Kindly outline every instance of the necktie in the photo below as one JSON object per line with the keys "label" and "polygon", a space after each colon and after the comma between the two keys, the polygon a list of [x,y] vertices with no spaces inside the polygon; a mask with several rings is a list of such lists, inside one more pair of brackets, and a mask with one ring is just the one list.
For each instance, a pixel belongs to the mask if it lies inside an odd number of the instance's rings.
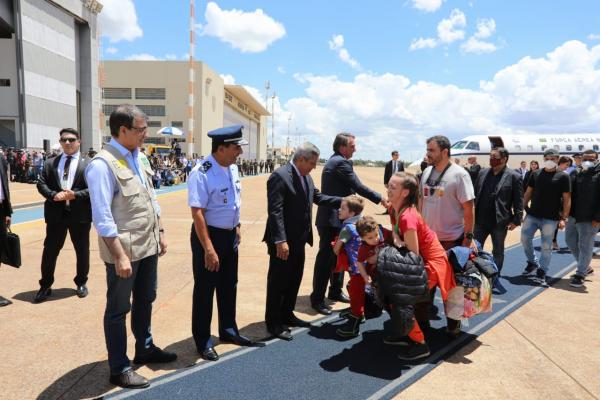
{"label": "necktie", "polygon": [[68,155],[70,156],[67,156],[64,166],[63,175],[62,177],[63,181],[67,181],[68,180],[70,164],[71,162],[72,156]]}
{"label": "necktie", "polygon": [[301,178],[302,178],[304,185],[304,190],[306,195],[308,196],[308,184],[306,176],[302,176]]}
{"label": "necktie", "polygon": [[397,166],[396,161],[393,161],[393,171],[391,172],[395,173],[397,170]]}

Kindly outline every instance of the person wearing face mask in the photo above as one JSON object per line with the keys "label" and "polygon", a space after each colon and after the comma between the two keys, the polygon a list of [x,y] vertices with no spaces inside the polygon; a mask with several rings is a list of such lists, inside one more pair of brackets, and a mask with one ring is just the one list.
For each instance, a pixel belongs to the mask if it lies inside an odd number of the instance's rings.
{"label": "person wearing face mask", "polygon": [[570,286],[575,287],[583,286],[587,275],[591,273],[590,263],[593,255],[594,241],[600,227],[600,168],[598,164],[598,153],[593,150],[586,150],[583,154],[581,166],[582,170],[572,178],[572,202],[565,235],[567,244],[577,262],[577,269],[575,273],[570,279]]}
{"label": "person wearing face mask", "polygon": [[[520,225],[523,215],[523,188],[521,175],[516,171],[506,166],[509,156],[507,149],[500,147],[493,149],[490,153],[490,168],[482,169],[475,184],[475,218],[474,237],[483,246],[488,236],[491,236],[493,248],[492,252],[494,260],[501,274],[504,258],[504,247],[507,230],[513,230]],[[493,286],[500,292],[505,292],[498,278]]]}
{"label": "person wearing face mask", "polygon": [[[555,228],[564,229],[566,219],[569,214],[571,206],[571,185],[569,177],[565,172],[558,170],[559,152],[555,149],[547,149],[544,153],[544,161],[543,168],[533,173],[529,179],[524,197],[524,207],[527,212],[521,232],[521,240],[527,260],[527,264],[522,275],[531,275],[535,273],[535,280],[544,287],[547,283],[546,279],[552,252],[552,239]],[[534,253],[533,244],[533,237],[538,229],[541,233],[541,256],[539,260]],[[531,200],[531,207],[528,206]]]}

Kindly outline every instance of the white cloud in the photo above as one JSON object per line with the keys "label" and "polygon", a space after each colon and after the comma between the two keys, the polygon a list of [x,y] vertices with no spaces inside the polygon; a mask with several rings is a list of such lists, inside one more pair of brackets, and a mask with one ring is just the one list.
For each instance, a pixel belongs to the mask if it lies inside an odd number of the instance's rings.
{"label": "white cloud", "polygon": [[342,80],[335,76],[317,76],[309,74],[294,74],[295,79],[306,84],[306,95],[288,100],[280,111],[276,103],[276,136],[288,125],[283,116],[293,114],[294,123],[305,139],[317,144],[327,157],[335,133],[345,130],[355,133],[358,138],[357,158],[387,159],[391,147],[400,149],[402,157],[415,159],[424,153],[426,136],[442,133],[454,140],[473,134],[572,133],[597,131],[600,124],[600,45],[589,47],[578,41],[569,41],[540,58],[526,57],[514,64],[500,70],[489,80],[481,82],[479,89],[475,90],[423,81],[411,82],[407,77],[397,74],[359,73],[351,80]]}
{"label": "white cloud", "polygon": [[109,47],[107,48],[106,48],[105,52],[108,54],[114,55],[115,54],[118,52],[118,49],[114,47]]}
{"label": "white cloud", "polygon": [[146,53],[139,53],[137,54],[133,54],[129,56],[126,57],[125,60],[144,61],[156,61],[161,60],[161,59],[153,55]]}
{"label": "white cloud", "polygon": [[434,38],[420,38],[418,39],[413,39],[409,48],[412,51],[427,48],[435,48],[438,44],[436,39]]}
{"label": "white cloud", "polygon": [[496,25],[495,20],[491,18],[486,20],[485,18],[477,20],[477,32],[473,36],[478,39],[483,39],[488,38],[494,34],[496,29]]}
{"label": "white cloud", "polygon": [[482,54],[495,52],[499,48],[495,44],[488,42],[480,40],[474,37],[470,37],[467,41],[463,42],[460,47],[461,51],[468,53]]}
{"label": "white cloud", "polygon": [[111,43],[115,43],[123,40],[132,41],[143,36],[143,31],[138,23],[135,6],[133,0],[102,0],[103,8],[99,16],[99,22],[102,35],[108,37]]}
{"label": "white cloud", "polygon": [[286,74],[286,71],[284,67],[283,66],[279,66],[278,65],[277,70],[280,74]]}
{"label": "white cloud", "polygon": [[588,40],[600,40],[600,34],[589,34],[587,37]]}
{"label": "white cloud", "polygon": [[281,38],[287,33],[283,25],[266,14],[260,8],[252,12],[245,12],[237,9],[227,10],[223,10],[214,2],[209,2],[206,9],[205,16],[207,22],[202,29],[202,35],[217,37],[222,41],[243,52],[249,52],[253,53],[265,51],[272,43]]}
{"label": "white cloud", "polygon": [[334,35],[329,42],[329,48],[333,51],[337,53],[339,58],[345,63],[349,65],[354,69],[361,69],[360,65],[357,60],[351,57],[348,51],[344,46],[344,39],[343,35]]}
{"label": "white cloud", "polygon": [[466,25],[466,17],[464,13],[458,9],[454,9],[451,13],[449,18],[443,20],[438,24],[437,29],[439,39],[444,43],[451,43],[455,41],[464,39],[465,33],[463,29]]}
{"label": "white cloud", "polygon": [[444,0],[412,0],[413,9],[414,8],[419,9],[419,10],[427,12],[435,12],[441,7]]}
{"label": "white cloud", "polygon": [[175,60],[177,59],[177,55],[172,53],[169,53],[165,55],[165,59],[168,60]]}
{"label": "white cloud", "polygon": [[220,74],[219,76],[223,79],[224,83],[224,84],[233,85],[235,84],[235,79],[233,75],[229,74]]}

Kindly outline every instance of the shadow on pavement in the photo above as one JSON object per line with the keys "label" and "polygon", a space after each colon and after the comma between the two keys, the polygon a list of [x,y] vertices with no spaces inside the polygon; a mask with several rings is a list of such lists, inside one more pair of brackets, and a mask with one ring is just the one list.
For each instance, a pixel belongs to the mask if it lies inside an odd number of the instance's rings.
{"label": "shadow on pavement", "polygon": [[[74,288],[60,288],[56,289],[52,289],[52,294],[43,302],[47,302],[61,300],[70,297],[75,296],[76,292]],[[38,290],[34,290],[32,291],[22,292],[17,294],[13,296],[13,300],[14,299],[34,304],[34,300],[36,293],[37,295]]]}
{"label": "shadow on pavement", "polygon": [[108,380],[109,374],[107,361],[100,361],[80,366],[68,372],[59,378],[50,385],[37,397],[37,400],[59,399],[64,400],[71,400],[84,398],[96,398],[101,396],[115,387]]}

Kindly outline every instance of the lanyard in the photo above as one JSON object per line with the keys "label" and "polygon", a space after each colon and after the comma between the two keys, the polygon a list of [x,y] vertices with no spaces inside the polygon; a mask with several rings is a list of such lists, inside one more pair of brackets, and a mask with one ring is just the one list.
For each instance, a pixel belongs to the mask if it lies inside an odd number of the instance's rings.
{"label": "lanyard", "polygon": [[[450,168],[451,164],[450,162],[449,162],[440,175],[432,184],[428,186],[436,188],[440,183],[447,170]],[[431,174],[435,168],[436,167],[432,167],[432,170],[429,175],[425,181],[426,183],[427,181],[431,175]]]}

